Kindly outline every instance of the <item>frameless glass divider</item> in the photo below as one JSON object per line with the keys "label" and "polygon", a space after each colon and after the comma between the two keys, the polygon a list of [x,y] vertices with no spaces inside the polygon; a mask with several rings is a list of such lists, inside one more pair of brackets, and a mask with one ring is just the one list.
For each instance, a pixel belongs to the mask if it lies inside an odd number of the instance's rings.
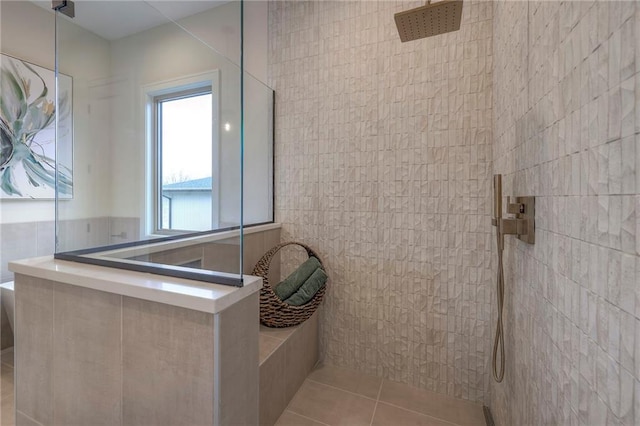
{"label": "frameless glass divider", "polygon": [[[168,3],[137,0],[120,2],[77,0],[74,19],[56,14],[55,66],[56,86],[56,112],[68,107],[68,115],[56,114],[55,211],[56,258],[187,277],[213,282],[215,273],[235,274],[237,286],[256,260],[247,256],[257,250],[245,234],[250,226],[273,222],[273,91],[244,70],[245,29],[243,0],[222,3],[213,1],[184,1],[178,9]],[[131,17],[130,26],[108,25],[125,14]]]}

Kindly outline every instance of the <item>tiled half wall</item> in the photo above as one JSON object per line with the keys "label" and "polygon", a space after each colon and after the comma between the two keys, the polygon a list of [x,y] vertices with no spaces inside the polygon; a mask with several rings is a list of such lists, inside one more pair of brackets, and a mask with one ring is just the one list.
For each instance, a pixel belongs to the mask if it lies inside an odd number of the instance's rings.
{"label": "tiled half wall", "polygon": [[[54,254],[54,221],[46,221],[0,225],[0,264],[1,268],[0,283],[13,280],[13,273],[8,270],[8,263],[14,260]],[[61,232],[62,250],[96,247],[135,240],[139,234],[139,218],[105,217],[101,218],[81,219],[61,222]],[[201,260],[203,268],[222,272],[237,273],[240,262],[239,239],[237,237],[203,244],[196,244],[178,249],[164,251],[140,257],[139,260],[175,265],[196,259]],[[246,233],[244,239],[244,274],[250,274],[258,260],[271,248],[280,242],[280,228],[271,230]],[[0,304],[0,350],[13,346],[13,335],[4,306]],[[280,253],[274,257],[269,273],[270,282],[278,282],[280,278]]]}

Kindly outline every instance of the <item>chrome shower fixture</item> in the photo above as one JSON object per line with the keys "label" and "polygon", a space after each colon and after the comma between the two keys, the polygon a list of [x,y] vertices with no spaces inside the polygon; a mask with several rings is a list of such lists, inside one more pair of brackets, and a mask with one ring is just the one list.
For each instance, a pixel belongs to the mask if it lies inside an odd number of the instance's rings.
{"label": "chrome shower fixture", "polygon": [[427,1],[425,6],[418,7],[407,11],[396,13],[394,17],[401,41],[405,42],[459,30],[461,19],[463,0],[443,0],[435,3]]}
{"label": "chrome shower fixture", "polygon": [[70,18],[75,18],[75,5],[73,1],[69,0],[52,0],[52,9],[60,12]]}
{"label": "chrome shower fixture", "polygon": [[514,197],[514,203],[511,202],[511,197],[507,197],[507,214],[515,215],[515,218],[502,218],[501,180],[502,175],[498,174],[494,176],[494,217],[492,220],[492,225],[497,227],[497,231],[502,238],[506,235],[514,235],[520,240],[530,244],[535,244],[535,197],[531,196]]}
{"label": "chrome shower fixture", "polygon": [[[504,377],[505,359],[503,323],[504,289],[504,272],[503,263],[504,235],[516,235],[520,240],[533,245],[535,241],[535,197],[515,197],[515,203],[511,203],[511,198],[508,196],[507,213],[515,215],[515,218],[502,218],[502,175],[496,174],[493,181],[494,191],[494,217],[491,224],[496,227],[496,234],[498,254],[497,289],[497,304],[498,314],[492,362],[494,380],[501,383]],[[500,360],[498,364],[498,352],[500,352]]]}

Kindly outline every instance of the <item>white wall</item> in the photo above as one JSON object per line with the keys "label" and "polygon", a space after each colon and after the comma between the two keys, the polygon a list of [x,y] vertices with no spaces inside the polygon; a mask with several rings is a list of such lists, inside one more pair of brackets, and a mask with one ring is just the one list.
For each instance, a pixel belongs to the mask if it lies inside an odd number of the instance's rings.
{"label": "white wall", "polygon": [[243,189],[244,203],[244,224],[268,222],[273,219],[273,147],[271,142],[273,133],[273,91],[268,87],[245,72],[244,88],[245,98],[245,108],[244,123],[245,127],[244,148],[244,185]]}
{"label": "white wall", "polygon": [[[65,19],[60,24],[60,70],[74,78],[74,200],[62,203],[60,209],[62,219],[110,216],[144,217],[145,150],[143,130],[144,117],[141,102],[141,86],[169,79],[216,69],[222,69],[222,90],[221,123],[231,122],[233,131],[222,134],[222,197],[225,201],[220,220],[226,224],[236,224],[239,218],[239,184],[240,180],[239,135],[239,96],[240,8],[236,1],[180,21],[192,36],[172,23],[112,42],[108,42]],[[54,14],[27,1],[1,1],[2,18],[0,45],[3,52],[48,68],[54,68]],[[265,100],[267,89],[255,80],[247,84],[248,124],[246,137],[248,170],[260,170],[260,176],[267,176],[270,161],[264,160],[267,110]],[[265,81],[267,67],[267,2],[258,1],[245,3],[245,64],[247,72]],[[4,200],[0,203],[0,223],[54,220],[53,201],[28,201]],[[263,188],[253,185],[247,188],[248,204],[259,199],[264,203],[267,197]],[[256,221],[263,208],[253,208],[247,217]],[[266,179],[246,175],[246,180],[264,183]],[[211,46],[195,39],[193,34]]]}
{"label": "white wall", "polygon": [[[238,225],[239,221],[240,197],[240,72],[235,61],[239,61],[240,42],[239,38],[240,12],[239,3],[233,2],[180,21],[181,28],[171,23],[114,41],[111,45],[112,75],[116,82],[112,122],[112,181],[111,202],[113,215],[145,217],[145,174],[151,173],[143,167],[148,154],[145,148],[143,87],[218,69],[221,77],[220,106],[220,124],[231,123],[231,132],[220,131],[220,185],[221,191],[220,226]],[[265,213],[271,208],[268,187],[263,188],[264,184],[271,181],[270,175],[271,161],[266,150],[268,146],[270,104],[266,87],[247,75],[247,117],[245,130],[246,152],[246,218],[253,222],[270,220]],[[252,21],[264,20],[264,25],[247,26],[247,58],[254,58],[252,52],[263,51],[250,63],[255,74],[266,75],[266,15],[259,16],[265,5],[257,2],[248,8]]]}
{"label": "white wall", "polygon": [[[244,144],[244,223],[257,223],[272,220],[272,177],[271,126],[273,110],[272,91],[266,84],[268,67],[268,1],[244,1],[244,76],[245,110],[244,123],[245,127]],[[179,22],[191,32],[238,65],[240,61],[240,7],[235,1]],[[239,216],[237,211],[239,199],[235,197],[232,205],[228,206],[226,217],[236,222]],[[240,176],[230,169],[232,180],[236,181]],[[233,186],[232,190],[239,194],[239,188]]]}
{"label": "white wall", "polygon": [[[105,193],[108,179],[104,179],[105,164],[100,160],[104,158],[103,153],[107,147],[105,140],[97,140],[100,134],[91,133],[87,124],[92,118],[87,110],[90,101],[87,91],[89,81],[104,76],[109,64],[109,47],[106,41],[66,21],[60,28],[60,44],[65,47],[65,55],[61,60],[60,66],[61,72],[73,76],[74,96],[74,199],[63,203],[64,218],[102,216],[107,206],[106,200],[96,195]],[[0,29],[0,51],[7,54],[50,69],[54,69],[54,14],[27,1],[1,1],[0,7],[2,11]],[[10,223],[53,220],[54,214],[53,201],[11,200],[0,200],[0,223]]]}
{"label": "white wall", "polygon": [[112,72],[120,87],[114,99],[112,126],[112,213],[116,216],[145,216],[145,166],[146,156],[144,126],[144,108],[143,87],[219,69],[221,82],[220,89],[221,123],[231,122],[232,132],[220,132],[221,153],[221,197],[225,202],[221,214],[221,221],[238,223],[237,206],[239,206],[239,155],[240,151],[238,127],[240,119],[240,72],[235,65],[173,24],[169,24],[112,42]]}
{"label": "white wall", "polygon": [[268,78],[268,1],[264,0],[262,1],[245,1],[244,6],[244,67],[246,71],[259,81],[266,83]]}
{"label": "white wall", "polygon": [[[239,66],[240,62],[240,7],[236,0],[194,16],[181,20],[180,24],[215,50]],[[268,1],[259,0],[255,1],[244,1],[244,70],[261,82],[267,82],[268,54]]]}
{"label": "white wall", "polygon": [[[0,6],[0,52],[52,69],[54,64],[54,45],[53,41],[54,27],[54,16],[29,3],[14,1],[1,1]],[[54,211],[52,202],[42,201],[4,200],[0,201],[0,223],[9,223],[27,220],[42,220],[53,219]],[[32,23],[33,31],[24,35],[24,26],[26,22]]]}
{"label": "white wall", "polygon": [[103,118],[105,113],[100,108],[102,101],[102,94],[95,90],[95,82],[100,81],[107,77],[110,64],[110,49],[107,41],[79,27],[66,19],[61,19],[58,25],[59,64],[60,72],[73,76],[74,128],[74,201],[60,203],[59,213],[61,219],[88,218],[110,216],[109,200],[104,196],[110,187],[108,154],[111,148],[108,133],[108,123]]}

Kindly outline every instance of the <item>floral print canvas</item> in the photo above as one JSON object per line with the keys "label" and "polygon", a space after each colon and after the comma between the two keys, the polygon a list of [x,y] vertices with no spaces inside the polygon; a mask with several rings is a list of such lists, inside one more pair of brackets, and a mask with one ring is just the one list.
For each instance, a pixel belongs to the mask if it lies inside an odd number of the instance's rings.
{"label": "floral print canvas", "polygon": [[[33,199],[54,199],[57,184],[58,197],[62,199],[73,198],[73,163],[72,85],[71,77],[59,74],[59,86],[60,94],[57,112],[55,100],[55,72],[9,56],[2,54],[0,58],[0,198]],[[58,147],[56,152],[55,118],[58,113]],[[56,153],[58,162],[56,177]]]}

